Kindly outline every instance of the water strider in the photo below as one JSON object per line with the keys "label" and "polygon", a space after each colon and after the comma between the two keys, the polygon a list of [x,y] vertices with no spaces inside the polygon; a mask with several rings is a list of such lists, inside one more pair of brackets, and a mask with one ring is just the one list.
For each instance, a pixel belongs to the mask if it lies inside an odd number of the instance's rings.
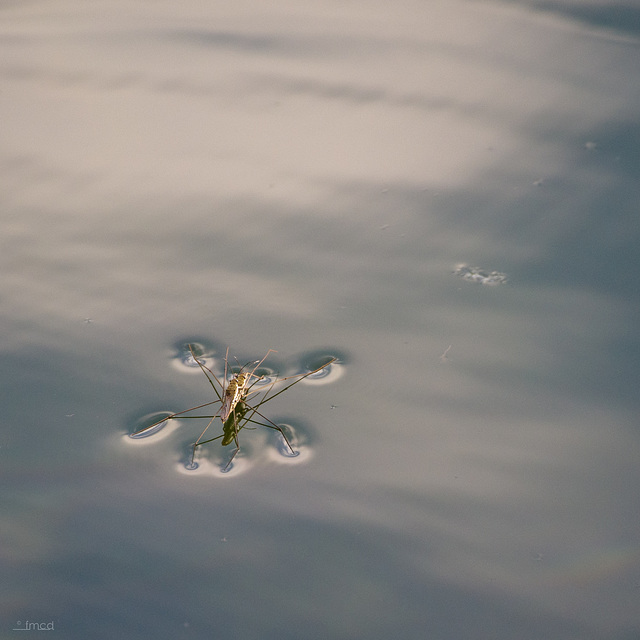
{"label": "water strider", "polygon": [[[338,358],[331,358],[320,367],[302,374],[279,378],[258,389],[253,388],[264,377],[255,373],[273,351],[270,349],[261,360],[255,362],[251,371],[246,371],[247,364],[227,382],[228,372],[228,348],[225,357],[225,371],[222,381],[195,354],[192,345],[188,345],[192,357],[204,374],[218,399],[167,416],[131,434],[132,438],[155,429],[163,423],[174,418],[208,419],[209,421],[193,446],[188,469],[195,469],[199,466],[195,461],[195,454],[197,447],[220,439],[223,447],[234,443],[236,447],[222,471],[228,471],[240,449],[238,434],[244,428],[248,428],[249,423],[276,430],[280,433],[292,456],[297,455],[283,429],[259,411],[260,407],[304,379],[321,371],[335,362]],[[223,434],[206,440],[201,439],[218,417],[223,425]],[[220,409],[212,415],[184,415],[193,411],[220,403]],[[272,394],[275,385],[290,380],[294,380],[278,391]],[[250,404],[247,399],[255,395],[255,401]],[[263,421],[256,420],[253,416],[259,416]]]}

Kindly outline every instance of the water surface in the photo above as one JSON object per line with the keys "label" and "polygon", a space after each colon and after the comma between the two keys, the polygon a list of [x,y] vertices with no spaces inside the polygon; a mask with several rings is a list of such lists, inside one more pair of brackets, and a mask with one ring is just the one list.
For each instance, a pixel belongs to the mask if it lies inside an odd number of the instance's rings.
{"label": "water surface", "polygon": [[[28,622],[51,623],[63,638],[316,638],[630,639],[640,634],[640,598],[637,277],[639,170],[638,34],[632,8],[621,23],[614,4],[434,2],[235,3],[232,7],[170,2],[51,3],[35,1],[2,5],[2,250],[1,323],[2,636],[11,637]],[[234,470],[220,474],[227,452],[214,443],[201,454],[205,473],[186,473],[184,457],[202,428],[184,423],[143,442],[128,437],[145,415],[180,410],[215,399],[202,372],[179,361],[177,350],[186,343],[202,343],[219,362],[228,347],[241,364],[261,358],[270,348],[273,369],[288,376],[317,354],[339,355],[342,375],[323,384],[298,385],[268,405],[268,418],[291,425],[304,456],[288,461],[267,429],[247,432]],[[494,286],[454,273],[463,264],[474,273],[505,274]]]}

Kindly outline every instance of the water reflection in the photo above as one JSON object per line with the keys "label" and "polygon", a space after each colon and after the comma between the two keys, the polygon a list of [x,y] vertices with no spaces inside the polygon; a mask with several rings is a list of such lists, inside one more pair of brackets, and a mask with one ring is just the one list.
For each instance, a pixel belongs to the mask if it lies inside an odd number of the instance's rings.
{"label": "water reflection", "polygon": [[[574,3],[401,2],[390,7],[353,2],[301,7],[245,5],[219,11],[188,3],[135,3],[124,9],[72,1],[42,13],[43,3],[5,3],[1,72],[4,99],[0,189],[3,208],[2,330],[3,576],[12,589],[5,619],[55,619],[66,637],[211,637],[212,631],[233,638],[339,637],[634,638],[638,627],[638,426],[637,252],[638,154],[637,30],[602,6],[583,11]],[[268,427],[242,433],[242,452],[225,475],[228,447],[202,446],[196,470],[184,468],[201,426],[174,421],[156,433],[153,417],[213,400],[211,385],[184,346],[189,345],[219,379],[277,348],[256,375],[297,375],[338,356],[338,362],[267,406],[270,420],[290,427],[298,457],[282,456],[280,433]],[[451,275],[452,266],[462,260],[510,274],[508,287],[475,287]],[[140,426],[149,437],[129,438]]]}

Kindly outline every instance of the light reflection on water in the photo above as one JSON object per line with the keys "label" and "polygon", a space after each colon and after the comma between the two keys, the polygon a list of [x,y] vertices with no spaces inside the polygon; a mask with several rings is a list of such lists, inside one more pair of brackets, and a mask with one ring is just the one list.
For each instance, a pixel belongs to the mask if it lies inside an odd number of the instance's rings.
{"label": "light reflection on water", "polygon": [[[63,637],[234,637],[316,637],[631,638],[640,627],[637,602],[640,561],[638,530],[637,278],[633,269],[638,233],[637,33],[585,21],[576,8],[445,2],[327,6],[244,5],[223,11],[182,3],[178,23],[171,3],[81,8],[71,1],[44,15],[40,2],[4,6],[4,94],[2,171],[3,235],[2,415],[3,495],[1,562],[11,597],[3,599],[1,623],[12,629],[18,620],[54,621]],[[211,387],[186,345],[218,376],[271,353],[257,375],[297,375],[339,357],[322,378],[312,376],[268,405],[268,418],[290,426],[297,457],[284,456],[277,431],[247,431],[230,472],[221,473],[230,452],[215,442],[199,448],[197,470],[184,468],[200,426],[178,419],[143,439],[129,435],[158,416],[213,400]],[[510,276],[503,287],[485,287],[451,273],[460,262]]]}

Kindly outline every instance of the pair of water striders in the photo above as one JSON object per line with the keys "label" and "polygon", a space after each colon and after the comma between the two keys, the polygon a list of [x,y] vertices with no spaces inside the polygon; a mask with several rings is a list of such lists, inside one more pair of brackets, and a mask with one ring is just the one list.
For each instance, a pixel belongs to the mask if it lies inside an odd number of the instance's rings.
{"label": "pair of water striders", "polygon": [[[235,445],[235,449],[224,467],[223,472],[230,470],[234,459],[240,451],[239,434],[243,428],[250,428],[249,423],[279,431],[291,455],[297,455],[283,428],[264,415],[259,409],[264,405],[309,376],[316,375],[338,360],[334,357],[329,357],[325,363],[311,371],[276,379],[261,385],[265,377],[256,373],[268,357],[275,350],[269,350],[261,360],[245,364],[238,372],[232,374],[226,349],[224,375],[221,380],[196,354],[193,345],[189,344],[188,349],[191,357],[206,377],[216,395],[217,399],[167,416],[131,434],[133,438],[143,437],[147,433],[155,431],[164,423],[173,419],[207,419],[208,422],[198,438],[193,444],[188,469],[196,469],[198,465],[195,458],[197,448],[205,444],[221,439],[222,446]],[[202,439],[217,418],[222,422],[223,434],[207,439]],[[188,415],[192,412],[220,403],[218,411],[208,415]],[[288,381],[284,387],[276,391],[274,388]]]}

